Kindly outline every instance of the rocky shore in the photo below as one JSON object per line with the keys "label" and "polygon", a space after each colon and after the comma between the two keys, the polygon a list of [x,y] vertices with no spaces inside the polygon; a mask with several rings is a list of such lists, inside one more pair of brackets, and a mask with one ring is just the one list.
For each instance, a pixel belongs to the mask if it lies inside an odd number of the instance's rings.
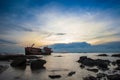
{"label": "rocky shore", "polygon": [[[77,62],[74,61],[73,63],[77,63],[79,67],[77,68],[82,68],[79,70],[85,70],[85,71],[94,73],[96,75],[90,74],[87,75],[89,76],[83,76],[82,79],[85,80],[120,80],[120,60],[119,58],[120,54],[115,54],[111,55],[107,54],[101,54],[97,55],[94,55],[97,57],[95,58],[92,58],[88,56],[80,56],[79,58],[77,57],[78,58]],[[45,59],[40,57],[34,56],[17,55],[3,55],[1,56],[0,54],[0,60],[3,61],[7,61],[9,62],[11,67],[14,68],[19,68],[26,69],[26,66],[30,66],[30,69],[33,70],[37,71],[45,69],[43,70],[47,71],[46,67],[44,66],[48,61]],[[79,74],[82,74],[78,72],[80,71],[68,69],[66,71],[64,70],[66,73],[65,75],[59,74],[60,70],[56,70],[56,72],[53,67],[53,70],[55,71],[50,71],[52,72],[46,76],[50,79],[61,79],[65,77],[66,75],[66,78],[70,78],[74,77]],[[8,69],[8,66],[4,65],[0,65],[0,73],[1,73]],[[56,59],[64,59],[64,56],[62,55],[54,55],[53,58]],[[111,57],[116,58],[117,56],[117,59],[113,61],[107,59],[107,57]],[[102,58],[100,59],[96,58],[98,57],[100,56],[100,57]],[[102,59],[103,57],[105,59]],[[56,66],[55,64],[54,66]],[[80,80],[79,78],[78,80]]]}
{"label": "rocky shore", "polygon": [[[0,55],[0,61],[6,61],[10,62],[10,66],[14,68],[25,69],[28,64],[30,65],[32,70],[41,69],[45,68],[44,65],[46,62],[45,60],[39,59],[42,57],[33,56],[19,55]],[[6,70],[7,67],[2,65],[0,65],[0,73],[1,73]]]}
{"label": "rocky shore", "polygon": [[0,73],[4,72],[7,68],[8,70],[8,66],[6,65],[0,65]]}
{"label": "rocky shore", "polygon": [[[119,74],[120,70],[120,59],[116,60],[117,61],[112,62],[109,60],[95,59],[89,58],[86,56],[81,56],[77,62],[80,63],[80,67],[81,69],[85,69],[89,71],[95,72],[96,74],[96,76],[91,75],[84,77],[83,76],[83,80],[120,80],[120,72]],[[119,57],[120,55],[120,54],[115,54],[110,57]],[[97,55],[100,56],[109,56],[105,54],[99,54],[101,55]],[[112,69],[109,67],[113,66],[115,68]],[[105,73],[105,71],[108,72],[108,73]],[[110,71],[112,73],[109,73]],[[88,67],[90,68],[85,68]],[[97,68],[92,68],[95,67]]]}

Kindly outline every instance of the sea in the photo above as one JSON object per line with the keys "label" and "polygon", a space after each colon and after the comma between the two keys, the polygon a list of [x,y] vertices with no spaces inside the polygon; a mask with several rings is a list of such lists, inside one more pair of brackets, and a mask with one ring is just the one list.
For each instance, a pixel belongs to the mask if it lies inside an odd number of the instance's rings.
{"label": "sea", "polygon": [[[109,56],[97,56],[98,54],[102,54],[100,53],[53,53],[50,55],[43,56],[41,55],[35,55],[38,56],[43,57],[41,58],[45,60],[48,62],[44,65],[46,69],[32,70],[31,71],[30,65],[27,65],[25,69],[22,69],[14,68],[10,66],[10,62],[4,61],[0,61],[1,66],[2,65],[6,65],[9,66],[8,69],[1,73],[0,74],[0,80],[83,80],[84,77],[91,75],[95,76],[96,74],[97,73],[86,70],[86,69],[90,67],[86,67],[83,69],[80,68],[80,63],[77,62],[78,59],[79,61],[79,57],[82,56],[86,56],[93,59],[102,59],[107,60],[114,61],[120,58],[112,57],[111,56],[111,55],[115,53],[105,53],[109,55]],[[52,79],[48,76],[51,75],[61,75],[61,78]],[[71,76],[69,76],[67,75],[71,72],[73,71],[76,73]],[[112,73],[111,74],[113,73],[110,71],[102,71],[105,73],[110,73],[108,74]],[[111,69],[114,67],[110,66]],[[101,72],[100,70],[99,72]]]}

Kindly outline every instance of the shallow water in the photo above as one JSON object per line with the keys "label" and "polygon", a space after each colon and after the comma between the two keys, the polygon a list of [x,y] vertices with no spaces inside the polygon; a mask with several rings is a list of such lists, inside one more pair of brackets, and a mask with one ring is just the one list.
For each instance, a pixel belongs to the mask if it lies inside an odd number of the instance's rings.
{"label": "shallow water", "polygon": [[[48,62],[44,65],[46,68],[46,69],[37,70],[33,71],[31,70],[29,65],[27,65],[25,69],[20,69],[12,68],[9,64],[9,62],[0,62],[0,64],[4,65],[8,65],[10,67],[7,70],[0,74],[0,80],[52,80],[54,79],[52,79],[47,76],[52,75],[60,75],[63,77],[55,79],[54,80],[83,80],[81,79],[84,77],[90,75],[95,75],[96,73],[85,70],[87,69],[82,69],[78,66],[80,66],[80,64],[76,62],[79,58],[81,56],[87,56],[94,59],[108,59],[112,61],[117,60],[115,59],[120,59],[118,58],[107,56],[108,57],[95,56],[99,53],[91,53],[93,54],[87,53],[53,53],[52,55],[48,56],[43,56],[42,59],[44,59]],[[70,71],[75,71],[76,73],[72,76],[67,76],[69,72],[72,72]],[[110,53],[109,55],[111,55]]]}

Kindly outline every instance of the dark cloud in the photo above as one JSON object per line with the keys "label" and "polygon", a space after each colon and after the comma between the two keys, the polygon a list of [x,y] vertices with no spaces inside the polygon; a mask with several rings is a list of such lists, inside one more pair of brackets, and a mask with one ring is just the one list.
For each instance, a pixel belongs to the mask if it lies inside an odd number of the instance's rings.
{"label": "dark cloud", "polygon": [[12,22],[8,21],[10,22],[3,21],[5,22],[1,21],[3,22],[0,21],[0,33],[3,34],[10,33],[8,32],[15,31],[25,31],[30,32],[34,31],[30,28],[28,28],[19,23]]}
{"label": "dark cloud", "polygon": [[66,35],[66,33],[56,33],[56,35]]}
{"label": "dark cloud", "polygon": [[0,39],[0,44],[18,44],[15,42],[3,39]]}

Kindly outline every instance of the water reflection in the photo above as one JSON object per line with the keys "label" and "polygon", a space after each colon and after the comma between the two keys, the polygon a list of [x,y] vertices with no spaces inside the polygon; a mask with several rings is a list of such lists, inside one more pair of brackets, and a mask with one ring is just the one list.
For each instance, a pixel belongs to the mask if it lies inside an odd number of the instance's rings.
{"label": "water reflection", "polygon": [[25,79],[28,80],[29,80],[30,76],[31,78],[32,72],[30,66],[26,66],[25,72],[24,76],[25,74]]}

